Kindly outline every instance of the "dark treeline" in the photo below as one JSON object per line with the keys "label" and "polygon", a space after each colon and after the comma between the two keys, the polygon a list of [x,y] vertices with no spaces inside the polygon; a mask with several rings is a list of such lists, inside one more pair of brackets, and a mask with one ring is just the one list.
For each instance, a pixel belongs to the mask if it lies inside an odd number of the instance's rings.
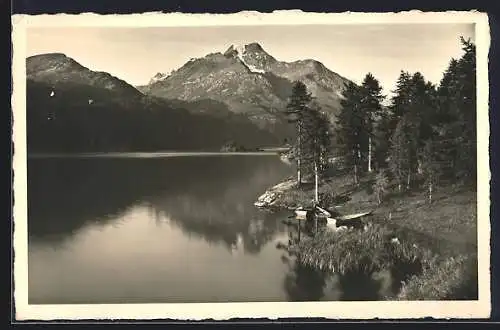
{"label": "dark treeline", "polygon": [[[195,115],[193,109],[179,108],[171,105],[168,101],[146,96],[116,94],[108,89],[67,82],[52,84],[27,79],[27,135],[29,152],[79,152],[124,151],[187,150],[217,150],[228,141],[234,141],[250,149],[266,145],[275,145],[280,141],[270,133],[259,129],[246,118],[223,111],[224,115],[212,116],[201,113]],[[192,105],[198,107],[211,106],[207,102]],[[204,112],[200,107],[198,112]]]}
{"label": "dark treeline", "polygon": [[476,182],[476,79],[475,46],[471,41],[460,38],[464,55],[459,59],[452,59],[438,86],[433,85],[419,72],[412,73],[401,71],[388,106],[382,106],[385,97],[381,92],[382,88],[376,78],[368,73],[361,85],[349,84],[344,92],[343,108],[338,117],[336,136],[348,166],[352,169],[355,183],[359,182],[359,176],[364,173],[376,171],[377,189],[382,190],[389,181],[395,182],[398,190],[410,189],[418,183],[424,183],[431,200],[433,187],[443,178],[456,182]]}

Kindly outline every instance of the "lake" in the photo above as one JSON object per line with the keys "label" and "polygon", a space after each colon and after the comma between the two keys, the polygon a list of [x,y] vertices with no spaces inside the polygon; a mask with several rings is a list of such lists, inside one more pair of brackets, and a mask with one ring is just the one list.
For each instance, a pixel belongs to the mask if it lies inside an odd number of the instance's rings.
{"label": "lake", "polygon": [[364,279],[348,280],[299,266],[277,245],[288,242],[289,235],[294,235],[284,223],[290,213],[272,213],[258,209],[252,204],[268,187],[293,174],[294,169],[280,161],[278,155],[239,155],[184,157],[128,157],[32,158],[28,160],[29,304],[112,303],[244,302],[302,301],[376,299],[376,292]]}

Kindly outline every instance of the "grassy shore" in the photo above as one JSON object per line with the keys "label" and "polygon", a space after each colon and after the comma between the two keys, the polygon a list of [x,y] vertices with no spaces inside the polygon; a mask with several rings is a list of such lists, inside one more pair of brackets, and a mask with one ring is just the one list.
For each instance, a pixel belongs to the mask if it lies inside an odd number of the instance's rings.
{"label": "grassy shore", "polygon": [[[371,176],[365,176],[357,186],[353,185],[352,177],[344,174],[321,181],[320,193],[323,197],[322,206],[336,210],[342,214],[348,214],[353,212],[373,210],[372,216],[364,221],[369,225],[365,229],[343,232],[323,231],[312,237],[303,240],[295,247],[299,261],[319,269],[345,274],[360,272],[371,274],[376,272],[389,270],[397,282],[397,294],[392,299],[408,300],[441,299],[477,299],[477,228],[476,195],[474,188],[449,184],[442,185],[435,192],[432,203],[428,203],[426,191],[417,189],[400,193],[392,193],[386,196],[382,204],[378,205],[375,197],[371,190]],[[293,178],[289,178],[287,184],[283,184],[274,191],[273,208],[291,208],[310,205],[314,192],[311,183],[300,186],[293,184]]]}

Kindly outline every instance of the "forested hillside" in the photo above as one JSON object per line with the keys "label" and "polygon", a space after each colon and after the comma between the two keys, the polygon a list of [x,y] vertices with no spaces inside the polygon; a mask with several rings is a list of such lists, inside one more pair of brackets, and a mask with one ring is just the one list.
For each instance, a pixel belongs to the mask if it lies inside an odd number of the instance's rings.
{"label": "forested hillside", "polygon": [[144,151],[163,150],[217,150],[230,140],[249,148],[277,145],[281,142],[274,135],[257,127],[245,117],[229,112],[223,104],[211,101],[197,100],[196,102],[167,100],[145,95],[123,81],[102,72],[94,72],[80,65],[73,60],[61,54],[48,54],[27,58],[27,119],[28,151],[33,152]]}

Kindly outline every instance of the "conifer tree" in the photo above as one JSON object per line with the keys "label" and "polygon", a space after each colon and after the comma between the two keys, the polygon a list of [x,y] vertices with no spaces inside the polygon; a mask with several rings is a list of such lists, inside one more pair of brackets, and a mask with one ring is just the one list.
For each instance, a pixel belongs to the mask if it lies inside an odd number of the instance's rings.
{"label": "conifer tree", "polygon": [[476,78],[475,45],[469,40],[461,38],[462,48],[464,52],[463,56],[457,60],[452,58],[447,69],[444,74],[437,91],[439,107],[439,121],[434,128],[440,139],[444,140],[448,143],[442,146],[442,153],[451,164],[451,172],[445,173],[461,180],[474,182],[476,175],[476,164],[477,160],[476,147]]}
{"label": "conifer tree", "polygon": [[308,163],[312,165],[315,179],[315,202],[319,202],[319,183],[321,175],[324,174],[328,160],[328,156],[330,145],[330,122],[327,116],[321,112],[320,106],[313,101],[310,106],[306,108],[303,118],[304,138],[303,150],[304,160]]}
{"label": "conifer tree", "polygon": [[361,102],[362,98],[359,86],[352,82],[350,82],[343,92],[343,98],[341,101],[342,108],[337,118],[337,138],[338,142],[342,147],[344,155],[346,155],[346,166],[352,166],[354,171],[354,182],[356,185],[359,181],[359,171],[361,163],[361,154],[363,143],[368,140],[363,129],[363,120]]}
{"label": "conifer tree", "polygon": [[296,124],[297,134],[296,148],[297,176],[297,183],[302,185],[302,172],[304,156],[303,151],[303,146],[305,141],[304,122],[304,117],[307,111],[310,101],[311,103],[312,98],[311,94],[307,90],[305,84],[299,81],[296,81],[293,87],[291,96],[285,112],[288,117],[289,122]]}
{"label": "conifer tree", "polygon": [[[411,74],[407,72],[401,72],[397,85],[394,97],[392,99],[391,109],[393,114],[392,121],[392,126],[396,124],[392,139],[392,143],[391,150],[391,155],[397,158],[392,160],[391,168],[399,172],[394,174],[400,179],[399,184],[402,183],[401,173],[405,173],[406,188],[409,189],[412,182],[412,178],[419,168],[419,161],[418,156],[424,147],[424,141],[431,138],[434,134],[431,123],[433,122],[436,111],[436,89],[431,83],[426,81],[422,74],[418,72]],[[394,163],[400,154],[404,154],[404,169],[400,169],[398,165]]]}
{"label": "conifer tree", "polygon": [[458,140],[460,145],[456,170],[457,170],[457,176],[465,180],[473,182],[476,178],[477,158],[476,138],[477,134],[476,129],[476,76],[475,45],[461,37],[462,46],[464,53],[458,64],[458,75],[459,79],[458,90],[460,101],[458,105],[459,112],[459,124],[462,133]]}
{"label": "conifer tree", "polygon": [[391,104],[389,108],[392,115],[389,136],[390,134],[391,137],[399,121],[405,113],[409,112],[409,108],[411,104],[411,74],[405,71],[401,71],[396,83],[396,89],[393,91],[394,95],[391,99]]}
{"label": "conifer tree", "polygon": [[401,193],[403,185],[406,180],[406,187],[409,188],[411,176],[413,168],[416,164],[416,157],[414,145],[415,141],[412,139],[410,129],[410,121],[408,120],[408,116],[404,116],[398,123],[391,139],[389,166],[398,186],[398,189]]}
{"label": "conifer tree", "polygon": [[373,163],[375,128],[375,123],[380,120],[383,114],[382,103],[384,97],[381,93],[382,89],[378,80],[369,72],[364,79],[360,89],[361,99],[361,114],[363,121],[362,129],[369,140],[362,144],[362,155],[364,155],[367,160],[367,168],[368,172],[371,172],[373,168]]}

